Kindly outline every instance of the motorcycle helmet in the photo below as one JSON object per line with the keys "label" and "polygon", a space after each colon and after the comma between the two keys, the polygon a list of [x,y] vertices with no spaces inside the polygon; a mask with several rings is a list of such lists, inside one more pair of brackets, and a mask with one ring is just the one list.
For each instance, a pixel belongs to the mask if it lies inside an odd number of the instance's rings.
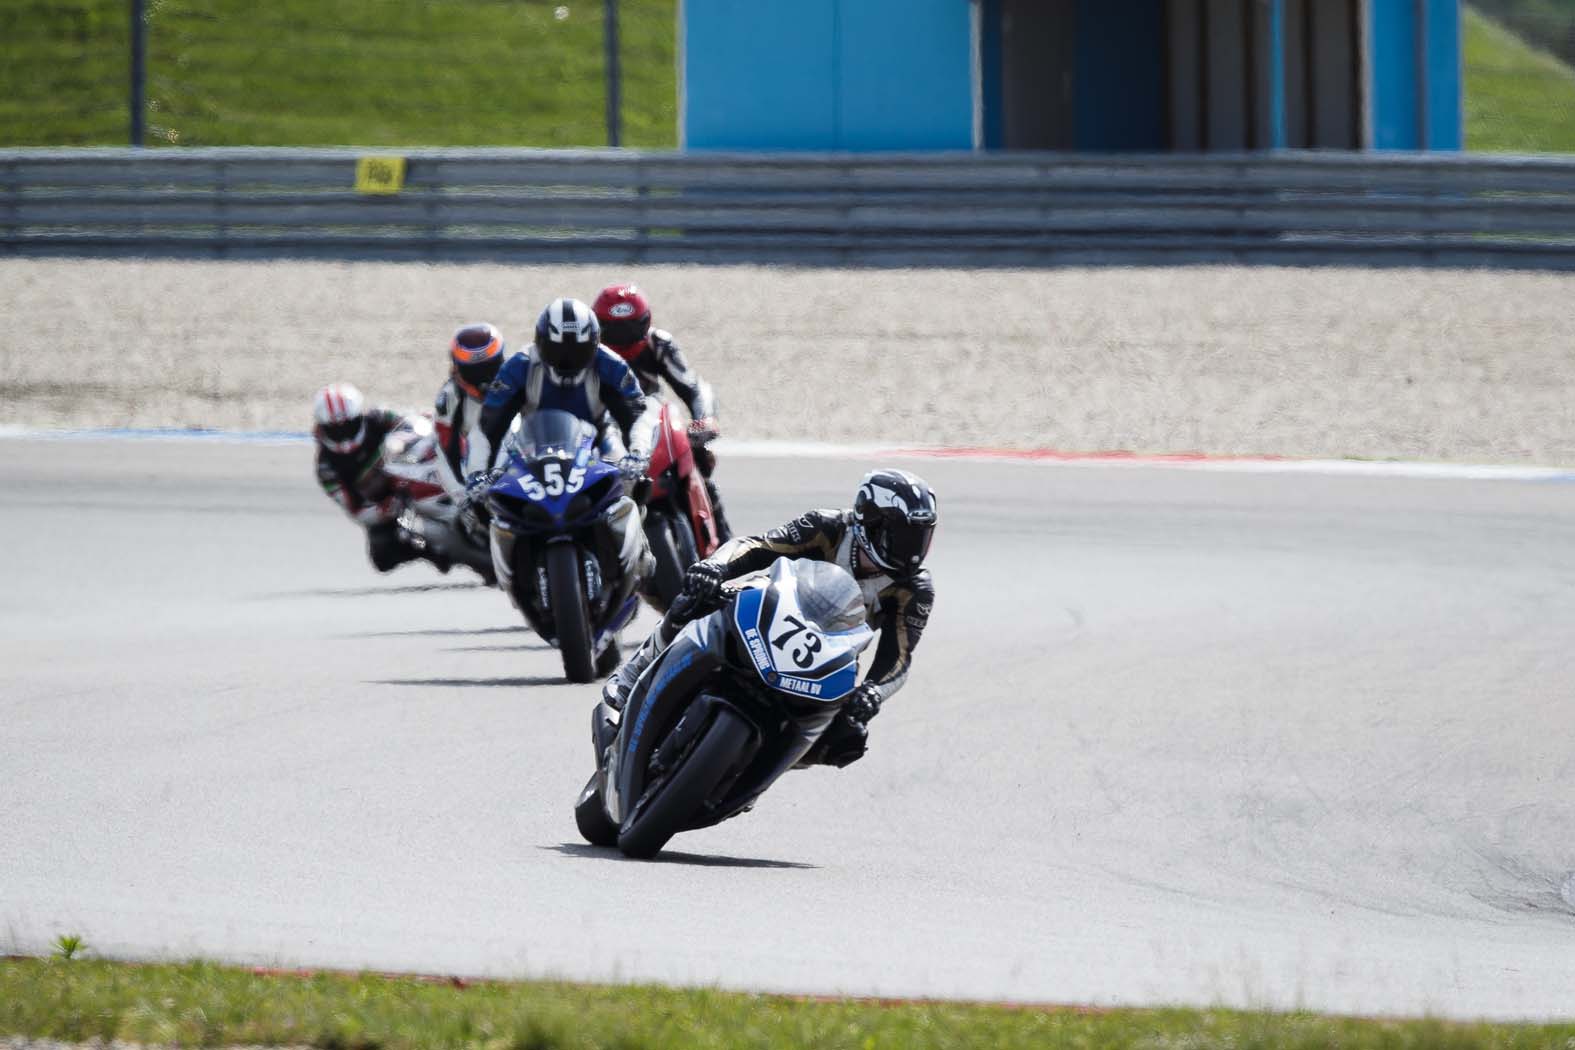
{"label": "motorcycle helmet", "polygon": [[881,469],[866,474],[854,502],[856,543],[875,564],[888,572],[909,574],[918,570],[927,555],[937,519],[937,501],[931,487],[917,476],[903,470]]}
{"label": "motorcycle helmet", "polygon": [[455,380],[466,394],[479,400],[483,399],[487,388],[496,377],[503,363],[505,344],[500,332],[491,324],[481,323],[466,326],[456,332],[450,344],[450,353]]}
{"label": "motorcycle helmet", "polygon": [[613,284],[601,290],[593,304],[593,310],[600,324],[603,342],[627,361],[631,361],[641,353],[651,326],[651,310],[648,302],[637,286],[630,284]]}
{"label": "motorcycle helmet", "polygon": [[319,390],[314,397],[314,437],[319,444],[330,452],[343,455],[357,451],[365,439],[365,396],[354,386],[347,383],[332,383]]}
{"label": "motorcycle helmet", "polygon": [[554,300],[539,316],[535,331],[535,346],[550,378],[559,385],[578,383],[594,360],[600,341],[600,327],[595,315],[587,305],[576,299],[560,298]]}

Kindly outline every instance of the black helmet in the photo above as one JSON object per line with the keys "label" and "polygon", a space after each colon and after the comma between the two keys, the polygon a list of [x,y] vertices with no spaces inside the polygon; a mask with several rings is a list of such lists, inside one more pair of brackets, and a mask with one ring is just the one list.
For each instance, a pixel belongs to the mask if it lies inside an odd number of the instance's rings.
{"label": "black helmet", "polygon": [[862,482],[854,503],[856,540],[874,563],[889,572],[912,573],[921,566],[927,554],[937,519],[937,504],[934,492],[926,482],[909,472],[883,468],[867,474]]}
{"label": "black helmet", "polygon": [[535,346],[553,381],[560,384],[576,383],[582,374],[591,366],[600,343],[600,325],[590,307],[576,299],[559,298],[554,300],[539,316],[535,331]]}
{"label": "black helmet", "polygon": [[493,325],[482,323],[469,325],[457,331],[450,344],[451,361],[455,378],[465,393],[479,400],[484,398],[488,387],[496,377],[503,363],[505,346],[502,336]]}

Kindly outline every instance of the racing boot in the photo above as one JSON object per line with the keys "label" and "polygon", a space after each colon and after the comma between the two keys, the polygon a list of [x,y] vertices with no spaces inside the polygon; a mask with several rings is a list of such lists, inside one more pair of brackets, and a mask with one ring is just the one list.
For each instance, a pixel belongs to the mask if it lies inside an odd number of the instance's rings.
{"label": "racing boot", "polygon": [[660,625],[657,630],[653,631],[628,659],[611,674],[604,684],[602,701],[615,711],[622,712],[629,696],[637,680],[651,664],[663,647],[660,637],[662,633]]}

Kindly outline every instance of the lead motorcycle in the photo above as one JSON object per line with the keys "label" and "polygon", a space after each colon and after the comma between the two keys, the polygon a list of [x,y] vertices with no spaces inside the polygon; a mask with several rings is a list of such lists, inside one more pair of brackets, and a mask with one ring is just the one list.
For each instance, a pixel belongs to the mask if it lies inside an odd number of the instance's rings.
{"label": "lead motorcycle", "polygon": [[575,818],[582,836],[594,846],[615,846],[632,857],[654,857],[674,834],[712,825],[747,810],[775,780],[801,760],[830,724],[856,685],[859,655],[872,639],[860,590],[850,574],[830,562],[780,558],[768,569],[729,586],[724,606],[689,623],[633,686],[621,717],[603,702],[593,712],[592,738],[598,766],[575,803]]}
{"label": "lead motorcycle", "polygon": [[504,473],[487,489],[493,567],[500,585],[536,633],[559,649],[566,677],[572,682],[588,682],[614,669],[620,657],[617,636],[637,611],[636,581],[624,578],[618,552],[603,535],[602,516],[625,492],[619,469],[598,457],[596,428],[568,412],[542,409],[511,431],[504,445]]}

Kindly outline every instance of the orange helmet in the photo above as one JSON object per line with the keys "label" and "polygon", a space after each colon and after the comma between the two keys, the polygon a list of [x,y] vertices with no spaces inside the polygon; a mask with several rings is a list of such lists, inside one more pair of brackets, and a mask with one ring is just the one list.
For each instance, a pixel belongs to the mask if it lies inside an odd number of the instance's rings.
{"label": "orange helmet", "polygon": [[503,362],[505,344],[500,332],[492,324],[480,323],[465,326],[457,331],[449,345],[455,380],[466,394],[479,400],[484,399],[486,390],[498,374]]}

